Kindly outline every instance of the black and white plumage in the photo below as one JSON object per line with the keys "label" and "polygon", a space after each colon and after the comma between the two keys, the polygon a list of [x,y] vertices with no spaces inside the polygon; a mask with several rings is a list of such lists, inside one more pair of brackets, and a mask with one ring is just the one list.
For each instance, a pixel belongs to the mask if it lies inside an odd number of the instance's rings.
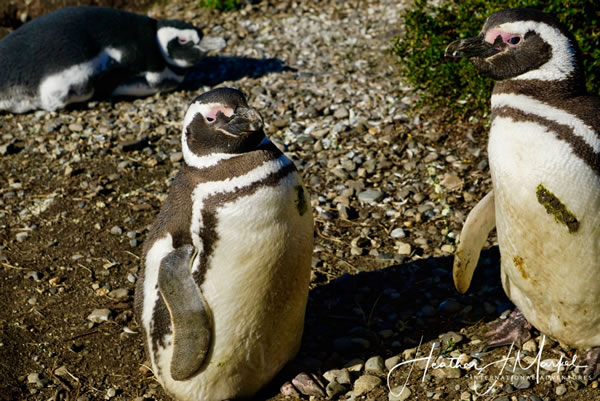
{"label": "black and white plumage", "polygon": [[110,95],[141,96],[174,89],[182,82],[185,72],[204,56],[207,51],[219,46],[214,39],[204,39],[201,31],[190,24],[177,20],[156,20],[149,17],[116,9],[86,6],[77,6],[58,10],[30,21],[9,34],[0,41],[0,109],[18,113],[39,109],[54,111],[68,104],[89,100],[93,95],[106,96]]}
{"label": "black and white plumage", "polygon": [[491,97],[492,119],[488,150],[493,189],[468,216],[457,250],[454,269],[455,284],[461,293],[467,290],[481,249],[490,230],[496,225],[501,256],[502,281],[505,292],[531,323],[542,332],[572,346],[583,349],[600,345],[600,98],[587,94],[577,46],[571,35],[549,15],[533,9],[511,9],[490,14],[479,36],[454,42],[446,50],[447,56],[468,56],[479,70],[497,80]]}
{"label": "black and white plumage", "polygon": [[168,392],[178,400],[219,400],[251,396],[270,380],[298,351],[302,334],[310,273],[313,229],[310,201],[293,164],[265,137],[261,114],[248,106],[242,93],[234,89],[220,88],[203,94],[192,103],[185,116],[182,140],[184,166],[174,179],[166,202],[145,241],[143,263],[144,272],[136,287],[136,311],[155,376]]}

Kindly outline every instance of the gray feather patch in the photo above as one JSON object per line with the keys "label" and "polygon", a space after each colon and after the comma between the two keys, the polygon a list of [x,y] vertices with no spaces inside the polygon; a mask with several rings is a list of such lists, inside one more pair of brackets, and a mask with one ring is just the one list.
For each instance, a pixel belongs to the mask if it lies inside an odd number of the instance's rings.
{"label": "gray feather patch", "polygon": [[209,351],[212,333],[212,324],[210,316],[200,291],[192,277],[191,266],[194,259],[194,248],[190,245],[186,245],[172,251],[161,261],[158,279],[159,290],[169,310],[173,332],[173,352],[170,370],[174,380],[185,380],[191,378],[202,366]]}

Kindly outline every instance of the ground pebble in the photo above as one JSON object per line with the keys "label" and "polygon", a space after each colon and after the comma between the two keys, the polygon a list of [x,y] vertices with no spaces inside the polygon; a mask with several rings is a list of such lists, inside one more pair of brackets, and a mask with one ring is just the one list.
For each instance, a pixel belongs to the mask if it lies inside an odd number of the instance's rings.
{"label": "ground pebble", "polygon": [[530,387],[531,385],[530,381],[525,377],[521,375],[515,375],[514,377],[513,375],[511,382],[513,386],[517,389],[526,389]]}
{"label": "ground pebble", "polygon": [[112,313],[113,312],[109,309],[94,309],[90,315],[88,315],[87,319],[95,323],[100,323],[109,320]]}
{"label": "ground pebble", "polygon": [[117,288],[119,289],[115,289],[109,292],[108,295],[110,298],[119,299],[124,299],[128,297],[129,293],[127,289],[123,288]]}
{"label": "ground pebble", "polygon": [[356,397],[360,396],[369,392],[382,383],[382,380],[378,377],[371,375],[363,375],[358,378],[354,384],[354,389],[353,393]]}
{"label": "ground pebble", "polygon": [[463,307],[463,305],[453,299],[447,299],[440,303],[439,308],[440,312],[445,313],[451,314],[460,311]]}
{"label": "ground pebble", "polygon": [[388,395],[388,400],[391,401],[402,401],[406,400],[410,397],[411,393],[410,389],[408,387],[404,386],[399,386],[392,388]]}
{"label": "ground pebble", "polygon": [[385,366],[388,371],[391,370],[402,361],[401,357],[398,355],[397,355],[386,359],[384,363]]}
{"label": "ground pebble", "polygon": [[382,191],[371,189],[366,189],[368,190],[363,191],[358,194],[358,198],[360,202],[367,203],[375,203],[379,201],[384,195]]}
{"label": "ground pebble", "polygon": [[404,238],[406,235],[403,229],[401,228],[396,228],[391,231],[390,236],[393,238]]}
{"label": "ground pebble", "polygon": [[385,367],[383,359],[381,356],[373,356],[366,361],[365,366],[365,372],[372,375],[381,376],[385,375]]}
{"label": "ground pebble", "polygon": [[116,390],[114,388],[110,388],[107,390],[106,397],[107,398],[113,398],[116,394]]}
{"label": "ground pebble", "polygon": [[560,396],[564,395],[567,391],[567,390],[566,386],[561,384],[562,385],[557,386],[555,390],[556,394]]}
{"label": "ground pebble", "polygon": [[343,369],[333,369],[324,373],[323,377],[330,382],[334,381],[341,384],[346,385],[350,385],[352,382],[349,370],[345,368]]}
{"label": "ground pebble", "polygon": [[326,387],[326,393],[328,398],[331,399],[342,393],[347,391],[347,387],[341,384],[336,381],[331,381]]}
{"label": "ground pebble", "polygon": [[20,232],[15,235],[17,242],[23,242],[29,237],[29,233],[27,232]]}
{"label": "ground pebble", "polygon": [[110,231],[111,234],[116,235],[121,235],[123,231],[121,227],[117,226],[113,226]]}
{"label": "ground pebble", "polygon": [[42,273],[35,271],[30,271],[25,274],[25,278],[27,279],[31,279],[35,281],[40,281],[42,277]]}

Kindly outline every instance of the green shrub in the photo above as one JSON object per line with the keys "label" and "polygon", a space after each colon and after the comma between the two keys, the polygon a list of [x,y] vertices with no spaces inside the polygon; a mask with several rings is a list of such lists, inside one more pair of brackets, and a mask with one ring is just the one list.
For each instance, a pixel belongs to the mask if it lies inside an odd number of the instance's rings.
{"label": "green shrub", "polygon": [[400,57],[400,69],[410,84],[423,91],[421,102],[438,107],[448,107],[456,118],[465,118],[473,115],[482,116],[489,111],[489,99],[493,83],[491,79],[479,75],[467,59],[448,59],[443,56],[447,45],[455,40],[477,35],[480,31],[488,15],[503,8],[533,7],[554,15],[568,28],[575,37],[582,52],[588,87],[591,93],[598,93],[600,88],[600,75],[597,68],[600,63],[600,9],[596,0],[552,0],[548,1],[532,0],[501,0],[493,2],[485,0],[444,0],[437,6],[430,5],[427,0],[415,0],[414,7],[404,16],[405,32],[403,36],[396,38],[392,51]]}
{"label": "green shrub", "polygon": [[215,9],[221,11],[230,11],[239,7],[241,0],[200,0],[198,4],[201,7],[205,7]]}

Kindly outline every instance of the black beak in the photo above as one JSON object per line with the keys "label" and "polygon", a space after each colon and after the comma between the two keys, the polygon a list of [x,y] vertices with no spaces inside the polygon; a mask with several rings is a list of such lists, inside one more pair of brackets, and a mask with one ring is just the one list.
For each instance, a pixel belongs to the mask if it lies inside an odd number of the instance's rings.
{"label": "black beak", "polygon": [[498,50],[491,44],[485,41],[483,33],[478,36],[455,41],[448,45],[445,51],[445,57],[466,57],[471,58],[473,57],[486,58],[498,53]]}
{"label": "black beak", "polygon": [[238,107],[235,111],[232,119],[226,124],[222,128],[230,134],[238,136],[263,130],[263,120],[261,115],[255,109],[246,107]]}

